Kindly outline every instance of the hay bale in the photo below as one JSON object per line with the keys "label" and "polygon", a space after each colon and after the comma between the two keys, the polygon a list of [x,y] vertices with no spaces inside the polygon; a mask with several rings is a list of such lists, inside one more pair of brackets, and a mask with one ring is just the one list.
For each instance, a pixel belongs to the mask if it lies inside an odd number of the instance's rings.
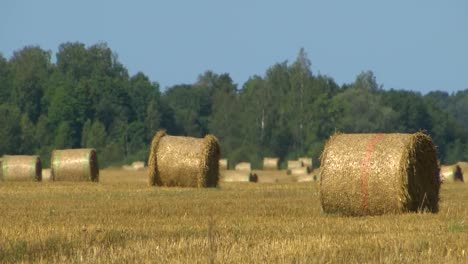
{"label": "hay bale", "polygon": [[51,174],[55,181],[90,181],[99,182],[99,169],[97,155],[95,149],[67,149],[65,150],[53,150],[51,157]]}
{"label": "hay bale", "polygon": [[303,162],[299,160],[288,160],[287,163],[287,169],[289,169],[300,168],[304,166]]}
{"label": "hay bale", "polygon": [[249,171],[248,171],[225,170],[220,173],[220,181],[223,182],[256,182],[259,180],[258,179],[257,175]]}
{"label": "hay bale", "polygon": [[141,161],[136,161],[131,164],[131,165],[133,169],[137,171],[142,170],[145,168],[145,162]]}
{"label": "hay bale", "polygon": [[122,168],[123,170],[128,171],[134,171],[134,170],[133,166],[129,165],[123,165]]}
{"label": "hay bale", "polygon": [[442,166],[440,168],[440,179],[442,183],[443,183],[464,182],[463,175],[461,167],[457,164],[452,165]]}
{"label": "hay bale", "polygon": [[300,161],[304,164],[302,165],[306,167],[309,169],[309,172],[312,171],[313,167],[313,162],[312,158],[308,157],[302,157],[298,158],[298,161]]}
{"label": "hay bale", "polygon": [[42,171],[41,162],[39,156],[35,155],[30,156],[26,155],[5,155],[2,159],[1,166],[2,170],[2,176],[1,178],[5,181],[42,181]]}
{"label": "hay bale", "polygon": [[279,168],[279,158],[275,157],[265,157],[263,160],[263,170],[278,170]]}
{"label": "hay bale", "polygon": [[251,163],[247,162],[241,162],[237,164],[236,163],[235,170],[244,171],[251,171]]}
{"label": "hay bale", "polygon": [[326,145],[321,158],[321,198],[322,209],[327,213],[340,213],[346,215],[376,215],[388,213],[396,213],[425,210],[437,212],[438,206],[440,183],[438,179],[438,166],[435,148],[430,137],[423,133],[419,132],[412,134],[336,134],[330,138]]}
{"label": "hay bale", "polygon": [[42,181],[52,181],[54,180],[51,173],[51,169],[47,168],[49,169],[42,169]]}
{"label": "hay bale", "polygon": [[313,175],[311,174],[303,174],[299,175],[295,175],[294,177],[296,182],[311,182],[315,181]]}
{"label": "hay bale", "polygon": [[299,167],[297,168],[288,169],[287,171],[289,175],[292,175],[294,176],[299,175],[305,175],[310,173],[309,168],[307,167]]}
{"label": "hay bale", "polygon": [[219,162],[219,170],[228,170],[229,166],[228,168],[229,163],[228,165],[228,160],[226,159],[220,159]]}
{"label": "hay bale", "polygon": [[219,175],[219,166],[220,148],[217,140],[213,135],[208,135],[203,138],[198,138],[167,135],[164,130],[159,130],[153,138],[148,162],[149,172],[149,185],[168,186],[195,187],[213,187],[217,186]]}

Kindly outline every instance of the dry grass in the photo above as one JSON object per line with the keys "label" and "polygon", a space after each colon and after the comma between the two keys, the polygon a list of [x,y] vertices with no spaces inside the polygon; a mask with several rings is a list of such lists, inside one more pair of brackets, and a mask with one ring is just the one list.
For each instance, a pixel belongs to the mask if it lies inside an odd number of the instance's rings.
{"label": "dry grass", "polygon": [[321,212],[317,183],[281,183],[277,184],[231,183],[221,184],[219,188],[200,189],[190,188],[157,188],[146,186],[146,171],[133,172],[116,170],[101,170],[101,183],[83,182],[4,182],[0,184],[0,263],[17,262],[52,263],[244,263],[403,263],[468,263],[468,184],[442,186],[440,212],[436,214],[420,214],[414,213],[366,217],[343,217],[326,215]]}

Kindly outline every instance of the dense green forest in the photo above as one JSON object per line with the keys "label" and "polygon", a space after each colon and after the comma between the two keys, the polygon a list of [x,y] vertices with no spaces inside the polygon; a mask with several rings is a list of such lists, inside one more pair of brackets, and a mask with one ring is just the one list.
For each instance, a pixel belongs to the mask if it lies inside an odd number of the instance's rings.
{"label": "dense green forest", "polygon": [[228,73],[219,74],[209,71],[203,72],[195,83],[175,85],[162,91],[157,82],[152,82],[143,72],[131,76],[112,50],[104,42],[87,47],[81,43],[63,43],[59,48],[53,60],[52,53],[37,46],[27,46],[17,51],[8,59],[0,55],[0,154],[39,154],[45,166],[49,165],[50,154],[53,149],[92,147],[97,149],[101,166],[118,165],[136,160],[146,160],[152,136],[158,129],[163,128],[173,135],[203,136],[208,133],[214,134],[220,140],[222,155],[234,163],[242,160],[251,161],[254,168],[260,168],[263,156],[279,156],[284,160],[310,155],[317,162],[326,140],[335,132],[412,132],[423,130],[430,134],[438,147],[439,157],[443,163],[452,163],[458,160],[468,160],[468,89],[451,94],[437,90],[424,95],[413,91],[384,89],[377,81],[372,71],[366,71],[358,74],[354,82],[340,86],[330,77],[315,73],[305,51],[301,48],[294,62],[283,61],[271,66],[263,76],[253,76],[240,87],[230,77]]}

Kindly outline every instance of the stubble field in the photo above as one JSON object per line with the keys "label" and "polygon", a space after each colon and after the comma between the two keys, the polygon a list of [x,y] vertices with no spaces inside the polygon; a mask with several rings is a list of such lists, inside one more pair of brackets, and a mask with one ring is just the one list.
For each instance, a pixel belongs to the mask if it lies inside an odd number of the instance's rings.
{"label": "stubble field", "polygon": [[101,171],[100,183],[72,183],[58,182],[28,183],[6,182],[0,183],[0,263],[18,262],[51,263],[376,263],[468,263],[468,184],[445,184],[441,190],[440,212],[436,214],[417,214],[389,215],[370,217],[345,217],[322,214],[319,199],[319,185],[315,183],[224,183],[218,188],[206,189],[149,187],[146,183],[146,171],[134,172],[108,169]]}

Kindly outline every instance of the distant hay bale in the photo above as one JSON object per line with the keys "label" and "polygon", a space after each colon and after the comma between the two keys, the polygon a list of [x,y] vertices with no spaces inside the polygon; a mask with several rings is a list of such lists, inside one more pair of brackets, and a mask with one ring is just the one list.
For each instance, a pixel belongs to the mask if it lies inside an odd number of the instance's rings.
{"label": "distant hay bale", "polygon": [[244,171],[251,171],[251,163],[247,162],[241,162],[237,164],[236,163],[235,170]]}
{"label": "distant hay bale", "polygon": [[438,166],[435,148],[430,137],[423,133],[419,132],[412,134],[336,134],[331,137],[326,145],[321,158],[321,168],[320,197],[323,210],[327,213],[339,213],[345,215],[376,215],[388,213],[398,213],[425,210],[437,213],[438,207],[440,183],[438,179]]}
{"label": "distant hay bale", "polygon": [[299,167],[297,168],[293,168],[288,170],[288,174],[291,175],[306,175],[310,173],[309,168],[307,167]]}
{"label": "distant hay bale", "polygon": [[263,170],[278,170],[279,168],[279,158],[275,157],[265,157],[263,161]]}
{"label": "distant hay bale", "polygon": [[4,155],[1,162],[2,168],[1,172],[2,176],[1,178],[5,181],[42,181],[42,171],[41,162],[39,156],[35,155],[30,156],[26,155]]}
{"label": "distant hay bale", "polygon": [[220,159],[219,162],[219,170],[228,170],[229,166],[228,161],[227,159]]}
{"label": "distant hay bale", "polygon": [[51,173],[51,169],[42,169],[42,181],[52,181],[54,180]]}
{"label": "distant hay bale", "polygon": [[130,171],[134,171],[134,170],[133,166],[129,165],[123,165],[122,168],[123,170]]}
{"label": "distant hay bale", "polygon": [[214,187],[218,185],[220,148],[217,140],[214,136],[208,135],[203,138],[198,138],[167,135],[164,130],[159,130],[153,138],[148,163],[149,181],[149,185],[168,186],[193,187]]}
{"label": "distant hay bale", "polygon": [[131,166],[134,170],[138,171],[139,170],[143,170],[145,167],[145,162],[141,161],[136,161],[132,163]]}
{"label": "distant hay bale", "polygon": [[221,172],[220,177],[220,181],[223,182],[256,182],[259,180],[258,179],[257,175],[249,171],[226,170],[225,170]]}
{"label": "distant hay bale", "polygon": [[440,180],[444,183],[463,182],[464,182],[463,174],[461,168],[458,164],[454,164],[454,165],[445,166],[441,166],[440,169]]}
{"label": "distant hay bale", "polygon": [[313,162],[312,158],[308,157],[301,157],[297,159],[302,162],[305,167],[309,168],[309,172],[312,171],[313,167]]}
{"label": "distant hay bale", "polygon": [[97,154],[95,149],[67,149],[65,150],[53,150],[51,157],[51,174],[55,181],[90,181],[99,182],[99,170]]}
{"label": "distant hay bale", "polygon": [[298,182],[313,182],[314,180],[314,179],[313,175],[309,174],[299,174],[301,175],[296,175],[294,176],[297,183]]}
{"label": "distant hay bale", "polygon": [[304,166],[303,162],[299,160],[288,160],[287,163],[287,168],[289,169],[300,168]]}

